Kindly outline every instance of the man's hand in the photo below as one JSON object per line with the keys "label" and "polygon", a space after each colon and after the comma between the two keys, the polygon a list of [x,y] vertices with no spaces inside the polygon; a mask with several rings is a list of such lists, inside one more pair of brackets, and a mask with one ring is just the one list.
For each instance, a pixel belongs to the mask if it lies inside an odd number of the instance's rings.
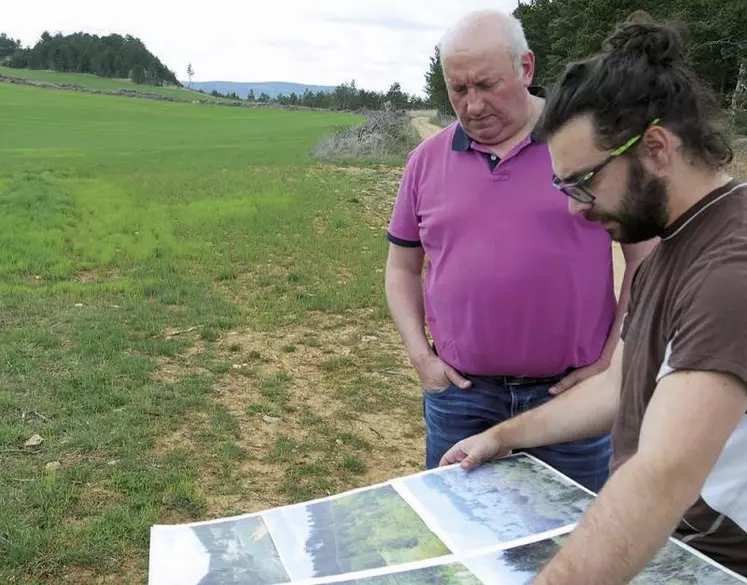
{"label": "man's hand", "polygon": [[467,389],[471,386],[471,382],[462,376],[453,368],[444,362],[436,354],[431,354],[420,360],[415,361],[414,365],[425,391],[438,391],[447,388],[451,382],[462,389]]}
{"label": "man's hand", "polygon": [[572,387],[589,378],[605,371],[609,368],[610,360],[601,358],[594,363],[586,367],[575,370],[554,385],[549,391],[550,394],[555,395],[561,394]]}
{"label": "man's hand", "polygon": [[497,426],[467,438],[459,442],[446,452],[438,465],[443,466],[460,463],[462,468],[468,471],[472,470],[486,462],[508,455],[510,451],[504,444],[500,437]]}

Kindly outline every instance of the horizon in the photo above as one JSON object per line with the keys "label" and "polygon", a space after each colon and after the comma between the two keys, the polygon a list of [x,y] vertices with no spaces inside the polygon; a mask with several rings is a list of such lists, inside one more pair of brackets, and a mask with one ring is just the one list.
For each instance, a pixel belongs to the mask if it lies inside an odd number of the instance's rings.
{"label": "horizon", "polygon": [[[354,80],[359,88],[384,92],[397,81],[405,93],[424,96],[425,76],[434,48],[447,28],[463,14],[475,9],[494,8],[510,12],[518,5],[518,0],[466,0],[458,6],[444,0],[427,3],[423,0],[414,0],[408,4],[387,0],[350,5],[342,0],[323,0],[310,7],[301,0],[288,0],[259,7],[233,0],[216,9],[210,6],[185,7],[172,0],[157,3],[133,0],[125,13],[118,13],[92,0],[72,0],[63,5],[50,0],[6,7],[0,31],[15,39],[20,39],[24,47],[35,45],[44,31],[66,35],[78,32],[106,36],[110,34],[131,35],[138,38],[183,84],[187,80],[186,67],[191,62],[195,72],[191,82],[280,83],[335,87]],[[257,81],[272,78],[282,81]]]}

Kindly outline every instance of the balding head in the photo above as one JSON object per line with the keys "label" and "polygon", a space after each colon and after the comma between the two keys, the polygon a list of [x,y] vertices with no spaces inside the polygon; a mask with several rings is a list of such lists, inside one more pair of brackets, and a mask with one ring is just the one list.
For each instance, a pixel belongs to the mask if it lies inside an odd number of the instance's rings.
{"label": "balding head", "polygon": [[534,111],[531,97],[528,90],[534,76],[534,55],[528,48],[521,24],[512,16],[493,10],[484,10],[470,13],[457,22],[444,36],[441,46],[441,61],[450,102],[462,126],[469,136],[481,143],[498,148],[502,144],[509,143],[525,129]]}
{"label": "balding head", "polygon": [[480,10],[469,13],[463,17],[448,30],[442,39],[440,46],[442,62],[454,54],[504,54],[508,52],[517,73],[522,71],[522,57],[529,49],[521,23],[515,17],[496,10]]}

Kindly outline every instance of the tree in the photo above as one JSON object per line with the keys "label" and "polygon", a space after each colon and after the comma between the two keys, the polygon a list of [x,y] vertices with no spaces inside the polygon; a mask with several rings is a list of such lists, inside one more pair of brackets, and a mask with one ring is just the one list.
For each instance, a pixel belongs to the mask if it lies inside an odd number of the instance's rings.
{"label": "tree", "polygon": [[402,92],[400,82],[394,82],[384,96],[386,101],[390,102],[391,106],[396,110],[404,109],[408,106],[409,96]]}
{"label": "tree", "polygon": [[556,54],[553,50],[553,44],[549,32],[551,26],[558,13],[558,2],[551,0],[529,0],[524,2],[520,1],[513,14],[522,24],[530,48],[535,55],[535,70],[534,83],[545,85],[552,81],[560,70],[564,62],[564,56]]}
{"label": "tree", "polygon": [[192,62],[188,63],[187,69],[186,71],[188,76],[189,82],[189,87],[191,90],[192,86],[192,78],[194,75],[194,71],[191,63]]}
{"label": "tree", "polygon": [[742,110],[747,110],[747,58],[741,62],[736,86],[732,96],[731,108],[733,111]]}
{"label": "tree", "polygon": [[140,40],[129,35],[125,36],[114,34],[103,37],[81,33],[76,33],[66,36],[59,33],[53,36],[45,31],[33,47],[22,49],[19,41],[15,42],[6,40],[0,35],[0,57],[12,68],[53,69],[66,72],[90,73],[104,77],[130,78],[136,65],[141,66],[149,83],[161,86],[164,82],[178,86],[181,85],[173,72],[167,68],[150,52]]}
{"label": "tree", "polygon": [[136,64],[132,69],[130,75],[131,80],[136,84],[140,85],[145,83],[147,78],[145,70],[142,65]]}
{"label": "tree", "polygon": [[8,37],[5,33],[0,33],[0,59],[4,58],[9,57],[21,49],[21,41],[19,40],[17,41],[13,39]]}
{"label": "tree", "polygon": [[436,45],[434,52],[430,59],[430,66],[425,76],[426,80],[426,84],[425,91],[430,107],[437,109],[441,113],[447,115],[454,115],[453,109],[449,100],[440,55],[440,47]]}

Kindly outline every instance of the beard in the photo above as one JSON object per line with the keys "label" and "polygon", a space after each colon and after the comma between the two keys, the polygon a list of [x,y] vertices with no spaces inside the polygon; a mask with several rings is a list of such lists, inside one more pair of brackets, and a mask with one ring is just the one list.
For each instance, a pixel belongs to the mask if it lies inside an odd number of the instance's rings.
{"label": "beard", "polygon": [[593,209],[585,214],[586,218],[591,221],[603,222],[612,239],[622,244],[636,243],[648,240],[658,236],[662,233],[668,224],[668,214],[667,210],[668,196],[666,184],[663,180],[649,172],[637,158],[633,157],[628,171],[627,192],[625,197],[615,211],[610,213],[595,213]]}

